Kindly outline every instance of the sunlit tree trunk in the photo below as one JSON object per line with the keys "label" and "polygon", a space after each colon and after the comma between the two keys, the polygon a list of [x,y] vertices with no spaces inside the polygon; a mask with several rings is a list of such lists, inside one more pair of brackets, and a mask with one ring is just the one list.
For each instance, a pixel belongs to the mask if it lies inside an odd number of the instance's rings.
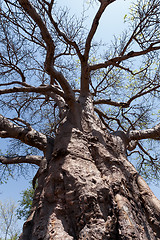
{"label": "sunlit tree trunk", "polygon": [[86,104],[81,104],[82,108],[79,108],[79,118],[81,125],[81,129],[77,128],[71,111],[61,125],[55,141],[53,152],[51,158],[48,158],[48,166],[40,175],[38,181],[38,186],[35,193],[32,210],[31,214],[24,225],[23,233],[20,238],[24,240],[52,239],[57,240],[80,240],[89,239],[87,240],[108,239],[112,240],[123,239],[136,239],[149,240],[160,239],[160,205],[159,201],[153,194],[143,179],[137,172],[134,167],[127,159],[125,153],[125,144],[121,137],[109,134],[102,124],[93,113],[92,108],[92,104],[89,100]]}

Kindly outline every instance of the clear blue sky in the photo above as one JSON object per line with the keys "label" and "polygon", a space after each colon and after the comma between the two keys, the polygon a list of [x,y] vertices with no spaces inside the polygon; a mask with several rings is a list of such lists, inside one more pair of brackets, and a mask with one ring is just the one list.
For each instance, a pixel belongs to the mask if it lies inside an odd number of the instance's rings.
{"label": "clear blue sky", "polygon": [[[100,25],[96,35],[97,39],[103,39],[103,42],[105,42],[109,43],[113,37],[114,33],[116,35],[121,33],[124,28],[123,22],[124,22],[123,18],[124,16],[128,11],[130,5],[132,1],[130,0],[117,0],[116,2],[112,3],[104,14],[100,22]],[[29,185],[29,180],[32,180],[30,179],[24,179],[24,177],[21,177],[17,180],[19,181],[9,180],[7,184],[0,185],[0,199],[3,203],[6,199],[11,199],[16,201],[17,202],[20,198],[20,193],[21,191],[26,189]],[[76,5],[74,0],[69,0],[63,1],[61,0],[57,2],[62,2],[68,6],[69,7],[73,6],[72,7],[73,12],[78,13],[79,13],[82,5],[82,1],[76,1]],[[150,185],[150,186],[155,195],[160,199],[160,187],[152,185]],[[1,139],[0,140],[0,146],[3,151],[6,147],[7,142]],[[95,8],[91,7],[89,14],[91,20],[96,10],[96,5]],[[98,4],[97,7],[98,9]]]}

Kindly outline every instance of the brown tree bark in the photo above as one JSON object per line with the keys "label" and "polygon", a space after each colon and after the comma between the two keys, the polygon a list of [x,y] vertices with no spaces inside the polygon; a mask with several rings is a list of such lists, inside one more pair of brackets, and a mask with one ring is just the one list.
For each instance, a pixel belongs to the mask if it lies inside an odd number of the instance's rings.
{"label": "brown tree bark", "polygon": [[47,167],[40,172],[38,182],[38,186],[35,193],[31,214],[25,224],[20,240],[36,240],[40,239],[69,240],[95,240],[99,239],[108,240],[132,239],[153,240],[160,239],[160,202],[154,195],[145,182],[137,172],[132,164],[127,160],[125,152],[126,148],[126,144],[123,138],[109,134],[102,124],[93,113],[93,104],[89,101],[84,104],[81,98],[81,104],[82,108],[78,106],[80,128],[78,128],[71,111],[61,124],[57,134],[52,154],[48,159]]}

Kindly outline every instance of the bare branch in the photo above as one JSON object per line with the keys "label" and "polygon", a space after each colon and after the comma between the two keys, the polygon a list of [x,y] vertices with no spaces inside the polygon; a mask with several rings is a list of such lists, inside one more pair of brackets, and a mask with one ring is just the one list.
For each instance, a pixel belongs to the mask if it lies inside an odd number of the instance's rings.
{"label": "bare branch", "polygon": [[0,95],[3,94],[13,93],[18,92],[32,92],[39,93],[45,95],[49,95],[49,93],[53,92],[63,97],[64,98],[65,98],[64,93],[56,87],[55,87],[52,85],[45,85],[43,86],[35,87],[29,86],[31,87],[15,87],[8,89],[4,89],[0,90]]}
{"label": "bare branch", "polygon": [[83,57],[81,60],[81,91],[82,95],[85,94],[86,94],[89,92],[90,74],[89,66],[88,64],[89,54],[91,47],[91,43],[92,41],[99,24],[99,21],[101,17],[107,6],[111,3],[115,1],[115,0],[108,1],[104,0],[100,2],[102,3],[101,4],[93,21],[92,24],[91,28],[87,37],[85,45],[85,49]]}
{"label": "bare branch", "polygon": [[114,117],[109,117],[104,113],[98,109],[96,108],[94,108],[95,112],[101,117],[103,117],[107,119],[108,120],[116,121],[120,128],[122,128],[125,132],[125,130],[121,124],[120,120],[118,118]]}
{"label": "bare branch", "polygon": [[74,108],[74,104],[76,100],[75,97],[74,93],[71,87],[61,72],[59,72],[54,68],[51,66],[48,68],[47,66],[48,72],[49,74],[53,76],[53,77],[57,79],[57,80],[60,84],[62,88],[65,93],[66,97],[66,99],[65,97],[66,101],[71,109]]}
{"label": "bare branch", "polygon": [[[138,146],[142,151],[142,152],[148,156],[152,164],[154,164],[154,161],[158,159],[152,157],[149,153],[149,152],[145,150],[143,146],[138,142],[137,144]],[[141,164],[142,166],[142,163]]]}
{"label": "bare branch", "polygon": [[45,152],[47,145],[48,140],[46,136],[46,135],[43,134],[33,129],[33,128],[31,129],[20,127],[14,124],[6,118],[4,116],[0,115],[0,137],[3,138],[13,138],[21,140],[22,142],[26,144],[37,148]]}
{"label": "bare branch", "polygon": [[160,140],[160,124],[158,124],[154,127],[149,129],[143,130],[131,130],[128,134],[129,139],[131,140],[135,140],[148,139],[148,138],[151,139]]}
{"label": "bare branch", "polygon": [[160,44],[160,41],[155,42],[157,43],[152,44],[145,50],[140,51],[136,52],[132,51],[125,55],[117,57],[110,59],[103,63],[101,63],[95,64],[90,66],[89,69],[90,71],[99,69],[104,68],[105,68],[112,65],[115,66],[122,68],[123,67],[119,65],[119,63],[125,60],[139,56],[141,56],[147,54],[147,53],[155,51],[160,50],[160,46],[155,46],[154,48],[154,45],[159,44]]}
{"label": "bare branch", "polygon": [[54,47],[54,43],[50,34],[46,26],[42,20],[40,16],[36,11],[32,5],[31,5],[30,1],[26,0],[18,0],[18,1],[27,14],[32,18],[39,27],[43,39],[46,43],[48,48],[50,48],[50,49],[52,56],[50,55],[51,58],[53,58],[55,46]]}
{"label": "bare branch", "polygon": [[51,12],[52,11],[48,11],[46,10],[47,13],[50,19],[50,20],[54,27],[58,35],[64,39],[66,43],[70,45],[71,46],[73,46],[76,51],[77,54],[80,60],[82,60],[83,57],[80,51],[78,46],[75,41],[71,41],[66,35],[66,34],[62,32],[59,28],[57,23],[53,18]]}
{"label": "bare branch", "polygon": [[21,77],[22,78],[22,82],[25,83],[26,79],[25,81],[25,77],[22,71],[18,66],[14,64],[10,61],[9,61],[3,56],[2,55],[0,52],[0,60],[2,61],[3,65],[11,70],[15,70]]}
{"label": "bare branch", "polygon": [[27,14],[37,23],[41,32],[42,37],[45,42],[47,46],[47,52],[45,62],[45,69],[48,74],[53,76],[60,84],[65,93],[68,95],[67,102],[71,108],[73,107],[73,103],[75,102],[74,92],[73,92],[71,87],[68,82],[65,78],[62,73],[57,71],[53,66],[53,61],[55,48],[53,40],[46,26],[40,16],[28,0],[18,0],[18,1]]}
{"label": "bare branch", "polygon": [[32,155],[26,155],[28,156],[24,156],[10,157],[0,156],[0,162],[3,164],[10,164],[25,163],[34,164],[38,166],[40,166],[40,164],[43,159],[43,157],[41,156],[34,155],[30,156]]}
{"label": "bare branch", "polygon": [[0,90],[0,95],[3,94],[15,93],[20,92],[26,92],[30,93],[32,92],[41,94],[52,98],[56,102],[58,107],[59,107],[60,112],[60,116],[63,111],[64,111],[63,108],[65,104],[65,99],[67,103],[68,97],[68,96],[64,94],[64,92],[60,90],[59,86],[57,85],[41,85],[38,87],[34,87],[26,83],[17,81],[12,81],[14,82],[8,83],[0,84],[0,86],[6,86],[14,84],[19,84],[25,87],[15,87],[8,89],[4,89]]}
{"label": "bare branch", "polygon": [[12,82],[0,84],[0,88],[1,86],[5,86],[17,84],[21,85],[25,87],[30,87],[32,86],[24,82],[14,81],[12,81]]}
{"label": "bare branch", "polygon": [[105,1],[107,0],[102,0],[101,3],[101,4],[93,21],[92,24],[91,28],[87,37],[85,47],[85,51],[84,56],[86,60],[88,60],[90,48],[91,48],[91,42],[93,39],[95,33],[98,27],[99,23],[99,21],[103,13],[108,5],[115,1],[116,0],[107,1],[109,0]]}
{"label": "bare branch", "polygon": [[[143,88],[145,89],[142,89],[135,95],[128,100],[126,104],[127,105],[129,106],[134,99],[135,101],[135,99],[145,95],[154,91],[158,89],[159,87],[160,89],[160,85],[158,85],[152,88],[147,89],[149,90],[146,89],[150,86],[147,85]],[[150,83],[149,85],[151,85]]]}
{"label": "bare branch", "polygon": [[114,106],[120,107],[127,108],[129,107],[128,103],[122,102],[117,102],[113,101],[110,99],[98,99],[100,100],[95,100],[94,103],[94,105],[105,104],[109,105]]}
{"label": "bare branch", "polygon": [[154,91],[158,89],[159,87],[160,89],[160,85],[155,86],[151,88],[150,86],[151,84],[150,82],[149,85],[147,85],[136,94],[130,98],[127,102],[117,102],[113,101],[110,99],[102,99],[94,101],[95,106],[97,104],[105,104],[119,107],[124,108],[128,108],[133,100],[134,100],[145,95]]}

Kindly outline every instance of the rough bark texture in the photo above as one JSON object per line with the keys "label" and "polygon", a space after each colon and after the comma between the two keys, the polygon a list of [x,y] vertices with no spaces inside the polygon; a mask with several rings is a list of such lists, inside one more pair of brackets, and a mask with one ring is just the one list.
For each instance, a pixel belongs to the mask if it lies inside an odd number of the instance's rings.
{"label": "rough bark texture", "polygon": [[52,155],[48,159],[47,167],[43,170],[39,176],[38,186],[36,190],[31,214],[24,226],[23,233],[20,238],[22,240],[54,239],[55,240],[95,240],[99,239],[108,240],[136,239],[149,240],[153,240],[160,239],[160,202],[153,194],[143,179],[138,174],[134,167],[127,159],[125,153],[125,144],[119,136],[113,136],[103,129],[101,122],[93,115],[93,110],[91,105],[87,107],[82,105],[84,110],[80,111],[81,119],[81,129],[76,128],[70,112],[62,124],[57,135]]}

